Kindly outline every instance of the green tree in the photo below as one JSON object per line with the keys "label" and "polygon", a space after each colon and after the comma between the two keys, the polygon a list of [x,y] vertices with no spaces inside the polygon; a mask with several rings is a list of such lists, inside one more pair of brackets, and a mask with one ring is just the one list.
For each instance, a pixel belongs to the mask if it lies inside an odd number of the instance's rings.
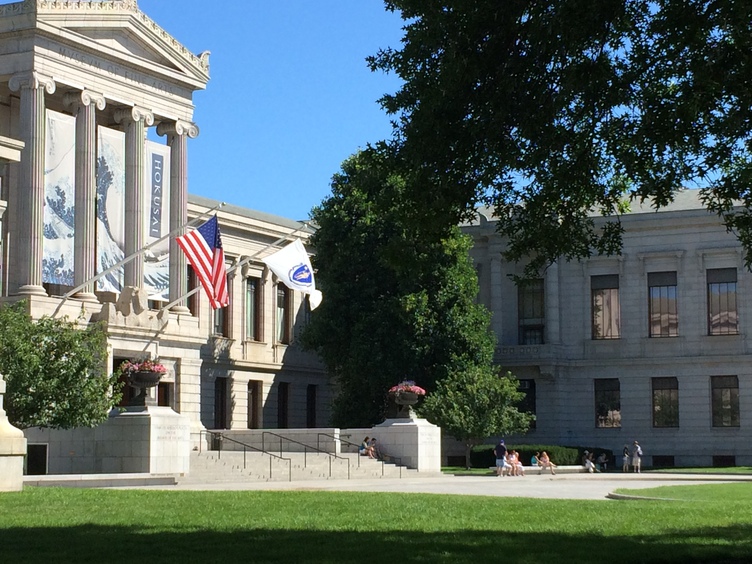
{"label": "green tree", "polygon": [[102,325],[94,324],[81,328],[75,322],[45,316],[35,322],[28,315],[25,302],[0,307],[0,371],[8,384],[4,403],[10,423],[20,428],[37,427],[64,428],[91,427],[107,419],[109,410],[119,402],[121,395],[116,376],[107,374],[107,337]]}
{"label": "green tree", "polygon": [[619,219],[631,199],[648,200],[657,208],[669,203],[678,189],[698,187],[708,209],[722,215],[728,227],[736,232],[745,249],[747,266],[752,262],[752,91],[748,86],[752,78],[752,3],[732,0],[604,0],[552,0],[545,2],[482,0],[385,0],[386,9],[400,11],[406,23],[401,48],[383,50],[369,60],[371,68],[394,72],[405,82],[397,92],[382,99],[383,108],[395,116],[395,144],[417,173],[409,197],[427,220],[453,226],[481,201],[495,206],[501,233],[509,237],[509,260],[529,259],[531,276],[552,260],[620,252],[622,230]]}
{"label": "green tree", "polygon": [[364,150],[344,162],[340,173],[333,177],[331,194],[312,214],[319,227],[312,240],[317,253],[313,260],[325,299],[315,311],[302,337],[304,345],[320,354],[332,378],[336,392],[333,404],[333,424],[340,426],[367,426],[384,420],[388,388],[407,377],[430,392],[434,390],[436,381],[476,366],[490,366],[496,341],[489,327],[489,312],[473,301],[478,292],[477,279],[468,254],[471,243],[455,226],[440,239],[421,230],[404,209],[402,196],[411,179],[387,146],[381,145]]}
{"label": "green tree", "polygon": [[520,412],[516,406],[525,394],[518,390],[518,380],[509,372],[502,376],[495,370],[484,367],[474,367],[464,372],[455,372],[437,383],[436,391],[426,397],[421,407],[421,414],[434,423],[440,426],[443,432],[463,442],[465,446],[466,468],[470,467],[470,459],[472,447],[483,442],[487,437],[494,435],[508,435],[526,432],[534,418],[532,414]]}

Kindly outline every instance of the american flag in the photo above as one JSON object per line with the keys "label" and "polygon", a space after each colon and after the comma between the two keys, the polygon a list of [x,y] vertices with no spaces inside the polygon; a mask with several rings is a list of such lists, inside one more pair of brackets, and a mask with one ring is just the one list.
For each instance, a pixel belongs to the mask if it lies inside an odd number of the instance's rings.
{"label": "american flag", "polygon": [[208,296],[210,304],[213,309],[223,308],[229,305],[229,297],[227,289],[227,275],[219,228],[216,215],[198,228],[182,236],[177,238],[176,242],[183,251],[194,270]]}

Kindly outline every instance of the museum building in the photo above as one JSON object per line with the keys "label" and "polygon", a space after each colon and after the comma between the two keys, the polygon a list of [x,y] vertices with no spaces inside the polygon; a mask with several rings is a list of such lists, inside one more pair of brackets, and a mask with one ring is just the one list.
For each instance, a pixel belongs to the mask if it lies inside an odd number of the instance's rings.
{"label": "museum building", "polygon": [[[293,239],[307,240],[312,231],[303,223],[188,195],[187,162],[189,140],[200,134],[194,119],[193,93],[206,87],[209,80],[209,53],[193,54],[139,9],[135,0],[93,1],[26,0],[0,6],[0,210],[2,214],[1,301],[26,300],[32,318],[50,315],[106,322],[111,370],[127,359],[159,358],[169,371],[152,393],[154,401],[189,418],[194,441],[202,429],[317,427],[329,419],[330,394],[324,369],[315,357],[299,349],[296,338],[310,313],[305,294],[286,288],[260,260]],[[213,310],[198,285],[196,277],[174,239],[214,215],[218,218],[228,271],[229,307]],[[49,430],[27,430],[30,459],[44,459],[45,472],[80,472],[86,465],[68,445],[55,453]]]}
{"label": "museum building", "polygon": [[646,466],[703,466],[752,465],[752,276],[744,263],[743,251],[734,233],[728,232],[719,217],[703,208],[697,190],[682,190],[672,203],[656,212],[647,204],[632,203],[632,210],[619,219],[624,230],[622,255],[556,262],[529,284],[517,285],[512,276],[522,276],[524,264],[504,262],[505,240],[497,233],[491,209],[483,209],[463,230],[475,240],[471,253],[479,275],[480,301],[492,311],[492,324],[499,341],[494,361],[520,378],[520,387],[526,394],[523,406],[537,414],[534,428],[519,440],[529,443],[609,448],[619,457],[624,446],[638,440],[645,453]]}

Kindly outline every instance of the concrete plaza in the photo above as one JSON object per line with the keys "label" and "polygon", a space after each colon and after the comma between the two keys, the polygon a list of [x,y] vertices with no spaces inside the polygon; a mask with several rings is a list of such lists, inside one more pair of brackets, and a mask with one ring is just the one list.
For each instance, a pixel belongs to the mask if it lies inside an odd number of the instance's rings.
{"label": "concrete plaza", "polygon": [[404,492],[442,494],[559,499],[575,499],[608,500],[608,495],[619,489],[639,489],[665,486],[711,484],[709,483],[752,482],[752,475],[721,475],[662,473],[623,474],[619,473],[591,474],[580,473],[576,474],[547,475],[528,475],[524,477],[468,476],[444,476],[395,479],[339,480],[318,480],[283,482],[247,482],[191,484],[168,486],[143,486],[144,489],[157,489],[207,491],[211,490],[322,491]]}

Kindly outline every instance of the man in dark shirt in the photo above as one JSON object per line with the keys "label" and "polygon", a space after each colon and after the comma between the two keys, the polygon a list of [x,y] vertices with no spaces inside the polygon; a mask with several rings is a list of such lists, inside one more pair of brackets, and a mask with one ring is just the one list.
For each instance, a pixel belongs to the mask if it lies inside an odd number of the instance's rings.
{"label": "man in dark shirt", "polygon": [[499,442],[494,449],[494,453],[496,460],[496,472],[497,476],[502,476],[507,450],[503,438]]}

